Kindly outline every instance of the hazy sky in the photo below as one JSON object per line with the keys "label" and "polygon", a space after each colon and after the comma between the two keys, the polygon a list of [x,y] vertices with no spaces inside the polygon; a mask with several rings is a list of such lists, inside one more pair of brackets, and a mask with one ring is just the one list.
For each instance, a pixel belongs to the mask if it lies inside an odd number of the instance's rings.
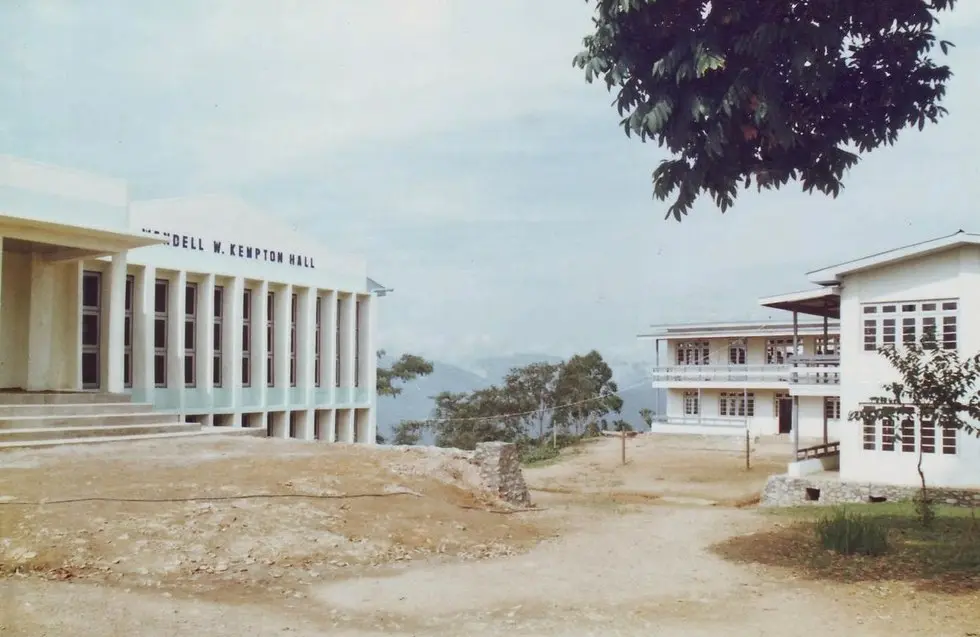
{"label": "hazy sky", "polygon": [[116,0],[2,0],[0,9],[0,152],[127,178],[135,198],[231,192],[323,239],[327,246],[367,256],[372,276],[396,290],[383,303],[379,339],[388,350],[417,352],[445,361],[516,352],[566,353],[597,347],[609,357],[641,359],[653,347],[634,338],[651,322],[764,319],[757,297],[808,288],[804,273],[837,261],[966,228],[980,232],[980,126],[975,114],[980,92],[980,3],[964,1],[945,20],[942,35],[958,44],[949,59],[955,74],[946,103],[952,114],[938,126],[906,133],[897,146],[868,157],[851,174],[840,199],[803,195],[796,186],[779,193],[745,193],[725,216],[703,201],[683,223],[663,220],[666,205],[651,200],[650,173],[663,156],[656,147],[625,138],[604,87],[587,85],[571,61],[590,25],[590,6],[582,0],[262,0]]}

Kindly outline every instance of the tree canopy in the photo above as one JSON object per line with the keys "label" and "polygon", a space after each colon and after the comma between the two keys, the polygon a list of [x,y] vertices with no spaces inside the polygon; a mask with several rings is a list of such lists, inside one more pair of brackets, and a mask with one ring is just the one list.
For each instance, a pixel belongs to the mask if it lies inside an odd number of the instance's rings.
{"label": "tree canopy", "polygon": [[805,192],[817,191],[837,197],[846,171],[858,162],[858,155],[895,142],[902,129],[937,122],[947,111],[940,105],[952,72],[929,56],[938,43],[944,54],[952,43],[937,41],[933,32],[939,12],[953,8],[955,0],[585,0],[595,4],[594,33],[584,38],[584,49],[572,62],[584,70],[587,82],[602,78],[609,90],[618,89],[615,102],[625,134],[655,141],[672,155],[653,171],[653,195],[661,201],[674,197],[665,217],[683,218],[700,195],[707,193],[723,212],[733,205],[740,188],[774,189],[798,180]]}
{"label": "tree canopy", "polygon": [[[402,393],[402,388],[394,384],[397,380],[403,383],[412,381],[421,376],[426,376],[432,373],[433,369],[432,363],[416,355],[408,354],[403,354],[400,358],[393,362],[390,367],[377,367],[376,391],[377,395],[394,397]],[[385,351],[381,350],[376,353],[379,361],[385,356]]]}

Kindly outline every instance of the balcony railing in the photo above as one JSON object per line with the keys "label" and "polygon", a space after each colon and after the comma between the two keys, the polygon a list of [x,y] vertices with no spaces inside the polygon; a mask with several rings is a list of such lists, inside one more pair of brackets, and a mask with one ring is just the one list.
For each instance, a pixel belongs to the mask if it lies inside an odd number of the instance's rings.
{"label": "balcony railing", "polygon": [[822,356],[799,358],[785,364],[712,366],[708,365],[689,365],[667,366],[656,368],[652,372],[654,382],[722,382],[743,383],[754,382],[799,384],[804,385],[837,385],[840,381],[840,366],[838,357]]}
{"label": "balcony railing", "polygon": [[747,420],[745,416],[737,417],[718,417],[690,415],[663,415],[654,417],[652,425],[696,426],[739,429],[744,429],[747,425]]}

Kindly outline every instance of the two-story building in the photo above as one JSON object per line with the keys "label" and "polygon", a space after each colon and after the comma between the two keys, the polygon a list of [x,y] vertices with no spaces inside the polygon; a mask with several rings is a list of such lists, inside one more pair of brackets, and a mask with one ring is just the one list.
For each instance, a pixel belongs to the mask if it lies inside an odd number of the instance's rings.
{"label": "two-story building", "polygon": [[202,424],[266,429],[272,436],[373,443],[375,439],[375,328],[378,285],[368,278],[364,259],[328,251],[320,242],[233,197],[217,196],[132,202],[125,181],[0,155],[0,389],[24,393],[100,392],[107,397],[122,394],[157,411]]}
{"label": "two-story building", "polygon": [[[796,458],[790,458],[789,473],[795,475],[838,469],[841,482],[913,486],[919,484],[918,460],[931,486],[980,488],[980,439],[967,432],[915,420],[867,422],[847,420],[848,414],[859,412],[875,397],[886,396],[885,385],[901,379],[879,350],[918,342],[929,331],[937,337],[937,346],[966,358],[980,353],[980,235],[963,232],[890,250],[808,273],[813,290],[760,299],[761,305],[790,312],[792,324],[663,326],[648,336],[658,342],[654,387],[668,389],[668,411],[663,423],[655,423],[654,432],[735,433],[746,428],[755,433],[793,433]],[[799,438],[822,438],[819,444],[800,445]],[[660,342],[664,342],[667,360],[660,361]]]}

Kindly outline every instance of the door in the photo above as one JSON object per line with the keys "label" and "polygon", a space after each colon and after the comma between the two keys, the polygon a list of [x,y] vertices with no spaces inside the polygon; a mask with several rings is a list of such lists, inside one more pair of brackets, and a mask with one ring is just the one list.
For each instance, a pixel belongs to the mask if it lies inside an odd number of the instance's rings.
{"label": "door", "polygon": [[82,280],[81,339],[81,377],[83,389],[99,389],[101,384],[101,338],[102,316],[102,281],[100,272],[84,270]]}
{"label": "door", "polygon": [[778,402],[779,407],[778,414],[778,433],[783,434],[791,433],[792,429],[792,421],[793,403],[792,398],[780,398]]}

